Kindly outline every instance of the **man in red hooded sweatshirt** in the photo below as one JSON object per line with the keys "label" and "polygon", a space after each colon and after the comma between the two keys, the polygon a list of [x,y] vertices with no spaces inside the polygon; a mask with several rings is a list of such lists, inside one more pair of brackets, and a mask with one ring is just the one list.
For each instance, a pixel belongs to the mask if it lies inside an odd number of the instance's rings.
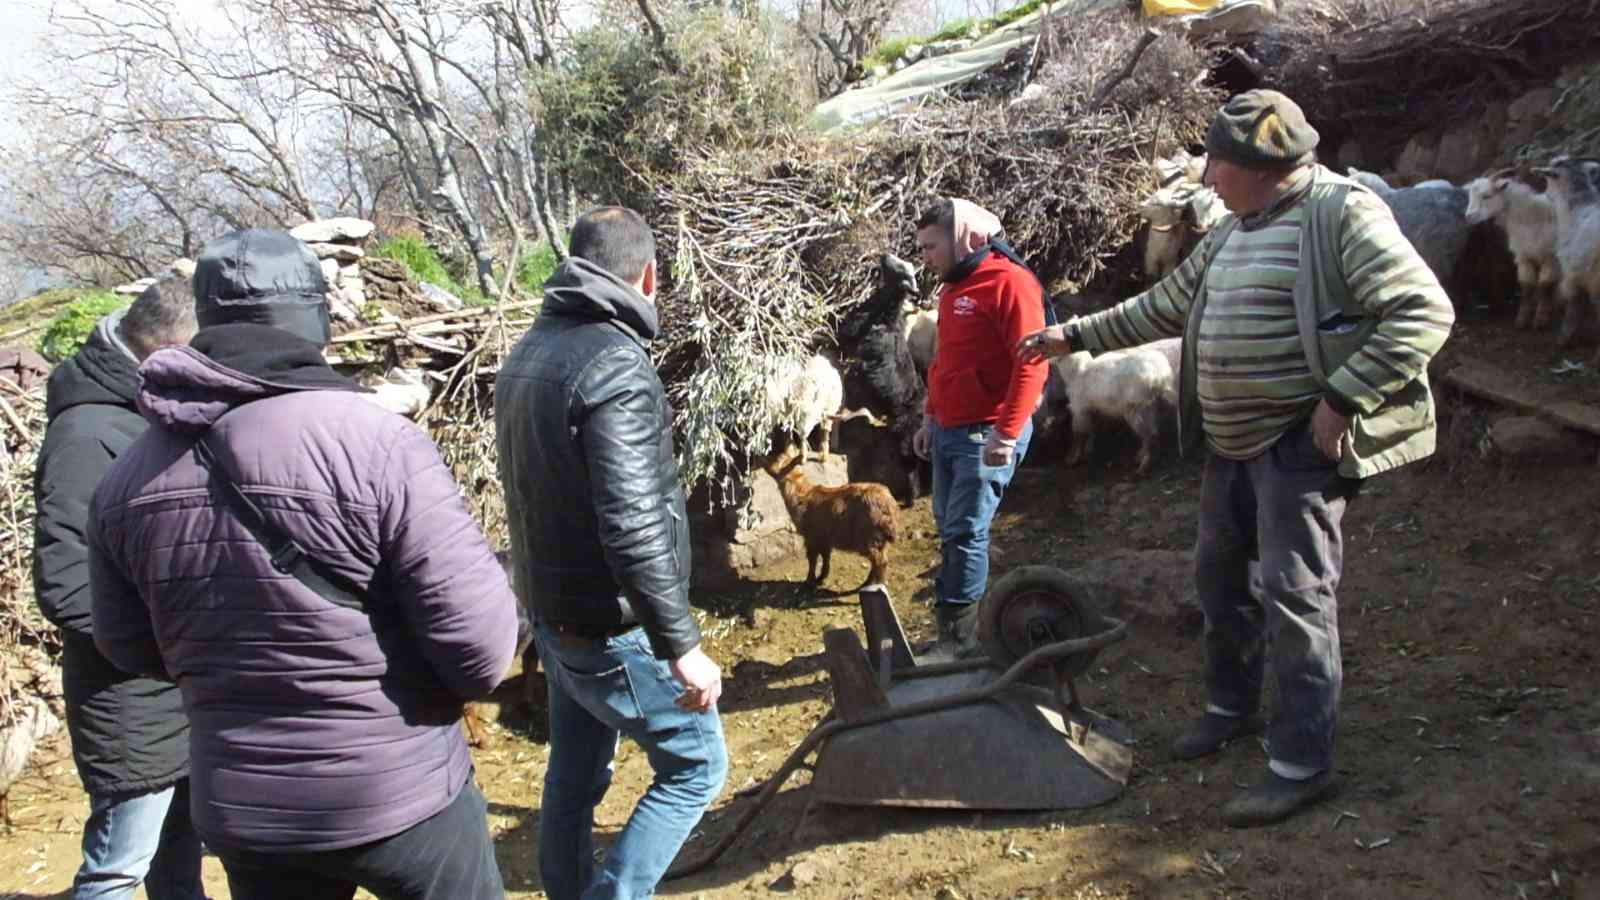
{"label": "man in red hooded sweatshirt", "polygon": [[1048,370],[1042,361],[1018,362],[1013,349],[1022,337],[1044,326],[1043,290],[1037,278],[996,240],[1002,229],[997,217],[967,200],[951,199],[938,202],[917,220],[918,245],[925,265],[941,277],[937,353],[928,371],[928,398],[923,425],[915,437],[914,452],[933,463],[933,509],[940,532],[942,561],[934,586],[940,642],[958,657],[976,652],[976,606],[987,590],[989,530],[1004,491],[1025,454],[1032,434],[1031,418],[1041,396]]}

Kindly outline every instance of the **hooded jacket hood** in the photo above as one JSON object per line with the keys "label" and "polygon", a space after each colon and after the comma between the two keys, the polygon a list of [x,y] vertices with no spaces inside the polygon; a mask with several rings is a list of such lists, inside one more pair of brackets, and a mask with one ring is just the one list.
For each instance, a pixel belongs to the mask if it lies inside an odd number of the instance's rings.
{"label": "hooded jacket hood", "polygon": [[55,368],[49,378],[47,392],[47,417],[53,420],[68,408],[86,404],[108,404],[136,409],[138,365],[135,357],[121,340],[116,331],[126,310],[120,310],[102,318],[77,353]]}
{"label": "hooded jacket hood", "polygon": [[326,295],[328,290],[318,259],[308,246],[285,232],[260,229],[234,231],[208,243],[198,258],[193,279],[196,318],[200,329],[227,324],[251,323],[278,328],[322,347],[332,336]]}
{"label": "hooded jacket hood", "polygon": [[276,327],[257,324],[235,324],[207,328],[198,333],[189,346],[158,350],[139,369],[138,408],[151,423],[165,430],[193,434],[209,428],[228,411],[251,401],[292,392],[314,390],[371,392],[334,371],[323,358],[320,346]]}
{"label": "hooded jacket hood", "polygon": [[541,313],[598,321],[613,321],[625,328],[642,342],[653,341],[659,332],[659,318],[655,306],[630,284],[584,259],[570,257],[558,266],[544,285],[544,297]]}

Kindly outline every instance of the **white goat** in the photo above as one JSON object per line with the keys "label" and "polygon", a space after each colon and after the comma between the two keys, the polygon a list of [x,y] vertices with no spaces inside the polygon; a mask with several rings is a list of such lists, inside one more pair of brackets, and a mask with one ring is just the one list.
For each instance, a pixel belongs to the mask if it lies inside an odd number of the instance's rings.
{"label": "white goat", "polygon": [[1149,223],[1144,256],[1144,268],[1147,279],[1152,283],[1161,280],[1176,268],[1202,235],[1226,215],[1227,210],[1211,189],[1190,178],[1190,171],[1169,161],[1158,161],[1157,170],[1169,172],[1162,185],[1141,204],[1140,215]]}
{"label": "white goat", "polygon": [[916,368],[925,376],[937,349],[937,327],[938,315],[937,310],[914,309],[905,315],[904,323],[906,341]]}
{"label": "white goat", "polygon": [[1138,471],[1144,474],[1151,465],[1154,448],[1160,436],[1164,414],[1176,410],[1178,361],[1181,350],[1181,339],[1167,339],[1131,349],[1106,353],[1096,357],[1085,351],[1058,358],[1052,364],[1064,383],[1071,414],[1073,441],[1067,460],[1070,466],[1085,460],[1092,444],[1094,415],[1122,419],[1140,440],[1140,446],[1137,457]]}
{"label": "white goat", "polygon": [[[1547,191],[1554,209],[1557,230],[1556,253],[1561,270],[1560,295],[1567,308],[1560,335],[1560,345],[1566,346],[1579,335],[1588,303],[1600,303],[1600,161],[1562,157],[1552,161],[1549,167],[1535,170],[1549,179]],[[1593,365],[1600,366],[1600,352],[1596,353]]]}
{"label": "white goat", "polygon": [[1548,325],[1554,307],[1555,291],[1560,279],[1560,268],[1556,253],[1556,216],[1551,198],[1523,181],[1511,170],[1503,170],[1475,180],[1466,185],[1469,201],[1466,218],[1470,224],[1495,221],[1505,232],[1509,249],[1515,261],[1521,297],[1516,318],[1516,328],[1542,328]]}
{"label": "white goat", "polygon": [[844,399],[843,383],[839,372],[827,358],[819,354],[813,356],[803,364],[790,359],[780,365],[776,375],[767,381],[768,401],[782,410],[786,421],[795,423],[794,431],[798,434],[802,463],[809,458],[811,434],[821,428],[820,458],[826,462],[831,456],[831,433],[835,424],[854,418],[865,417],[875,425],[882,425],[867,411],[841,412]]}

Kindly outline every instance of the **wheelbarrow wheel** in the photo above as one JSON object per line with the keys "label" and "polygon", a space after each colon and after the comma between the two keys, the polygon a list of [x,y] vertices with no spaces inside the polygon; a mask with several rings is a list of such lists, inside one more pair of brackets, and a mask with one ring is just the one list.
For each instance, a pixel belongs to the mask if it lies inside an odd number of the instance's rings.
{"label": "wheelbarrow wheel", "polygon": [[[1050,566],[1025,566],[1013,570],[997,581],[980,603],[978,614],[978,638],[989,657],[997,666],[1008,667],[1040,647],[1061,641],[1092,636],[1111,628],[1112,624],[1100,611],[1089,587],[1058,568]],[[1062,670],[1073,676],[1081,675],[1090,668],[1099,651],[1092,650],[1066,657],[1061,664]]]}

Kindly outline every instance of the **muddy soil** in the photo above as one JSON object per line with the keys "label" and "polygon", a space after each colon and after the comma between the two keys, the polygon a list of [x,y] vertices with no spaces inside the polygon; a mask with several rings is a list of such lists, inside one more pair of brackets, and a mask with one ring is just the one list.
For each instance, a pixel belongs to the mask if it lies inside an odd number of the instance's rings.
{"label": "muddy soil", "polygon": [[[1114,558],[1130,582],[1119,604],[1133,620],[1133,637],[1101,654],[1082,689],[1088,703],[1128,724],[1139,737],[1134,774],[1123,796],[1101,808],[1044,815],[844,808],[812,804],[802,772],[715,869],[663,887],[662,895],[716,898],[786,893],[807,897],[1183,898],[1600,897],[1600,703],[1595,696],[1600,614],[1600,468],[1533,467],[1481,457],[1479,437],[1492,412],[1446,396],[1439,457],[1370,483],[1348,512],[1340,626],[1346,675],[1336,797],[1280,827],[1230,831],[1217,818],[1221,804],[1265,769],[1262,748],[1252,741],[1199,762],[1169,762],[1164,748],[1202,704],[1199,639],[1179,615],[1197,506],[1198,466],[1170,458],[1148,477],[1133,474],[1127,442],[1103,441],[1093,462],[1071,471],[1040,459],[1020,473],[996,525],[994,574],[1032,562],[1074,567]],[[723,712],[733,763],[727,788],[689,846],[694,850],[721,834],[751,799],[738,795],[770,774],[831,705],[820,654],[825,627],[860,625],[851,596],[801,599],[802,559],[761,570],[738,592],[699,597],[709,649],[729,674]],[[77,861],[77,838],[87,808],[63,738],[50,745],[11,793],[14,830],[0,841],[0,897],[62,897]],[[545,739],[542,711],[519,708],[520,676],[507,684],[495,745],[476,753],[510,897],[541,897],[535,856]],[[1600,404],[1600,380],[1591,372],[1563,371],[1548,338],[1467,321],[1448,349],[1453,358],[1476,353],[1538,379],[1560,379],[1579,398]],[[894,548],[890,588],[914,640],[931,632],[925,589],[938,552],[925,500],[905,513],[911,536]],[[614,786],[596,817],[601,839],[614,837],[650,776],[641,752],[624,743]],[[837,558],[829,589],[848,592],[866,575],[863,561]],[[228,896],[219,865],[206,859],[211,896]]]}

